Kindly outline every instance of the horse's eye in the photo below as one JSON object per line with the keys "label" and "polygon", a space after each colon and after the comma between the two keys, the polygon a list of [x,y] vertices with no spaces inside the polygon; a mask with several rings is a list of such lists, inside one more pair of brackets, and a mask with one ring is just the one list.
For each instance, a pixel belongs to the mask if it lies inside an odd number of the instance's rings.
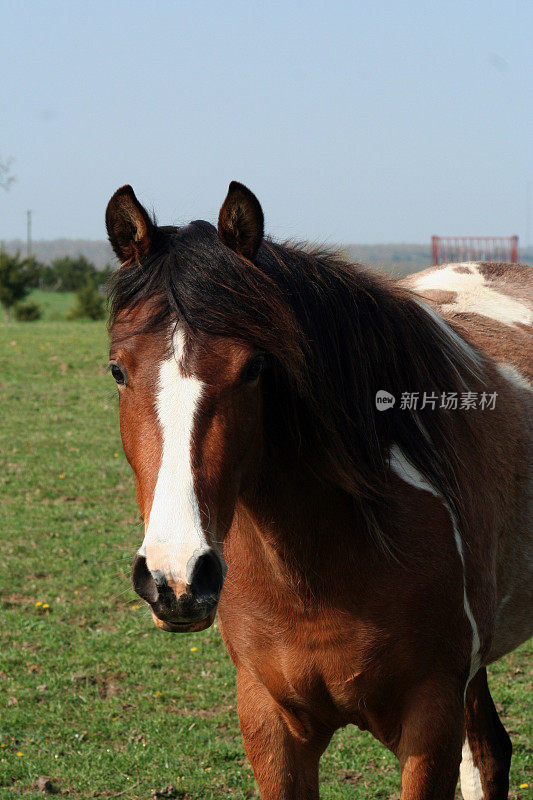
{"label": "horse's eye", "polygon": [[113,377],[118,385],[126,385],[126,376],[122,370],[117,364],[113,363],[109,368]]}
{"label": "horse's eye", "polygon": [[258,380],[265,363],[265,357],[262,355],[258,355],[251,359],[245,367],[242,373],[242,382],[248,385],[254,384]]}

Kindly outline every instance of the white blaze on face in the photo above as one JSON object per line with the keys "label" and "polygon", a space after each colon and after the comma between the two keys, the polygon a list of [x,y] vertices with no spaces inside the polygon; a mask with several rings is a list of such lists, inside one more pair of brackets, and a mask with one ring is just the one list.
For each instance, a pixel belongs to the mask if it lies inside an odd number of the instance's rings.
{"label": "white blaze on face", "polygon": [[195,493],[191,464],[191,444],[195,414],[204,386],[197,378],[184,376],[180,368],[180,363],[184,350],[184,335],[179,330],[174,337],[174,353],[160,365],[156,407],[162,435],[162,456],[147,528],[140,553],[145,555],[150,571],[162,571],[167,579],[187,581],[187,564],[193,555],[208,547],[201,525],[198,504]]}

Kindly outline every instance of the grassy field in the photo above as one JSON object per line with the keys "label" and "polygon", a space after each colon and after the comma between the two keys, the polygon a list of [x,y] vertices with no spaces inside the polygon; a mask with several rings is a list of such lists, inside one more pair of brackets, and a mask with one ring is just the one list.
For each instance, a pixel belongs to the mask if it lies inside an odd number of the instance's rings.
{"label": "grassy field", "polygon": [[53,292],[34,289],[27,298],[27,302],[35,302],[42,308],[42,320],[46,321],[59,320],[64,320],[74,304],[75,294],[72,292]]}
{"label": "grassy field", "polygon": [[[234,671],[215,627],[198,634],[168,635],[156,630],[130,585],[129,570],[141,533],[131,474],[121,449],[114,384],[105,373],[107,343],[104,323],[46,321],[0,325],[0,454],[2,565],[0,572],[0,798],[43,796],[36,781],[47,775],[58,792],[73,798],[119,798],[141,800],[156,797],[208,799],[256,797],[252,772],[243,755],[235,708]],[[351,728],[338,732],[322,762],[322,797],[332,800],[397,796],[400,778],[395,760],[368,735]],[[494,696],[515,745],[511,782],[511,798],[526,798],[532,778],[530,686],[531,647],[525,646],[490,670]]]}

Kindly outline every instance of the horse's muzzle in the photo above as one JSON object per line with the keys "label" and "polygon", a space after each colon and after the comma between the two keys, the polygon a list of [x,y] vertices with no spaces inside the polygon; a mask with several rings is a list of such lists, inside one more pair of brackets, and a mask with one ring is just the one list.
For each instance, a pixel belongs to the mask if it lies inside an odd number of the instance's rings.
{"label": "horse's muzzle", "polygon": [[214,550],[208,549],[197,556],[192,567],[190,582],[186,584],[175,581],[169,581],[161,571],[149,571],[145,556],[138,553],[135,557],[132,568],[132,581],[135,591],[150,605],[154,622],[161,629],[172,632],[190,632],[202,630],[210,626],[214,620],[224,578],[220,559]]}

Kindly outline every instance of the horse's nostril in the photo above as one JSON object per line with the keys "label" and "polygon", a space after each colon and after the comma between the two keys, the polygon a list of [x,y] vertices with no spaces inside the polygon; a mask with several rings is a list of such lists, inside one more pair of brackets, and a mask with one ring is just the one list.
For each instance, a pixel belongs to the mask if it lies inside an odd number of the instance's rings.
{"label": "horse's nostril", "polygon": [[203,552],[195,561],[189,583],[188,589],[193,596],[199,600],[214,599],[218,600],[223,586],[223,575],[222,566],[219,558],[214,550],[210,549]]}
{"label": "horse's nostril", "polygon": [[149,570],[144,556],[137,554],[134,559],[132,567],[132,581],[134,590],[145,600],[151,604],[155,603],[158,598],[158,589],[156,583]]}
{"label": "horse's nostril", "polygon": [[175,626],[164,630],[180,630],[191,629],[187,626],[212,622],[223,583],[223,573],[221,561],[214,550],[206,550],[189,561],[190,583],[186,584],[173,579],[169,580],[162,571],[149,569],[145,556],[138,553],[134,559],[132,569],[132,581],[135,591],[150,604],[155,619],[164,625]]}

